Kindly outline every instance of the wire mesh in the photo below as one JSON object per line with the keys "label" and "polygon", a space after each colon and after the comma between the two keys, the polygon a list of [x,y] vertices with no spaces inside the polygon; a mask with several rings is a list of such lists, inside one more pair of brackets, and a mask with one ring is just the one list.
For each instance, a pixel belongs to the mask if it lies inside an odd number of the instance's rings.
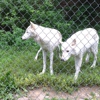
{"label": "wire mesh", "polygon": [[[27,0],[1,0],[0,3],[0,59],[1,57],[0,66],[0,88],[1,86],[0,95],[0,99],[5,100],[20,100],[19,96],[14,95],[19,92],[17,91],[20,89],[24,90],[28,87],[28,90],[32,89],[35,96],[27,98],[23,98],[23,100],[46,100],[46,98],[52,100],[56,100],[55,96],[57,97],[54,92],[54,96],[48,94],[50,90],[52,92],[54,90],[64,92],[71,93],[75,91],[81,87],[86,86],[90,87],[91,86],[100,86],[100,81],[99,54],[99,50],[100,46],[98,46],[98,50],[96,50],[98,43],[98,38],[100,27],[100,0],[84,0],[86,1],[78,0]],[[77,63],[76,66],[81,65],[79,70],[80,72],[76,81],[74,77],[76,71],[75,62],[76,56],[79,57],[79,61],[82,57],[78,56],[85,50],[82,51],[81,46],[86,49],[86,44],[93,46],[88,52],[95,50],[93,55],[90,55],[90,60],[86,63],[85,61],[86,55],[85,53],[82,62]],[[79,43],[78,47],[80,51],[78,55],[74,52],[67,62],[61,61],[64,60],[63,56],[66,56],[66,52],[68,54],[69,51],[62,47],[64,41],[69,40],[69,42],[65,44],[65,48],[68,44],[69,49],[71,44],[73,45],[77,43],[78,38]],[[95,55],[97,55],[97,62],[95,68],[91,68],[91,66],[96,57],[94,58]],[[71,38],[75,32],[80,32],[81,36],[78,35],[73,37],[76,39],[74,42]],[[70,98],[59,94],[58,98],[71,100]],[[82,97],[78,98],[78,94],[75,96],[73,96],[73,99],[80,100],[88,97]],[[92,30],[92,32],[87,30],[83,32],[79,31],[87,28],[92,28],[96,30],[96,31]],[[91,99],[92,98],[96,98],[99,100],[100,96],[99,93],[96,97],[92,95]],[[39,89],[40,92],[36,94],[36,89]],[[41,97],[46,90],[48,93]],[[39,56],[37,53],[38,50]],[[98,51],[98,54],[95,52]],[[82,36],[84,37],[82,40]],[[87,61],[88,59],[89,57],[87,57]],[[72,48],[75,49],[76,47]],[[94,63],[95,66],[95,60]],[[42,72],[42,74],[39,73]],[[59,53],[60,50],[60,55]],[[97,35],[96,32],[97,31]]]}

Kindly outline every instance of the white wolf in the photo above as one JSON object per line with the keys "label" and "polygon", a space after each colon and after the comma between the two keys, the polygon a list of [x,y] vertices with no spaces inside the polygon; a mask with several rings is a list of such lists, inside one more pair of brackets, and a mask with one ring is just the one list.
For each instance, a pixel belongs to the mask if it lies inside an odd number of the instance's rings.
{"label": "white wolf", "polygon": [[72,55],[74,55],[75,59],[75,68],[76,72],[75,73],[75,78],[73,79],[77,80],[79,72],[80,72],[80,70],[82,62],[83,55],[86,51],[87,52],[86,61],[87,63],[89,60],[89,56],[90,52],[92,52],[94,57],[94,59],[93,63],[91,67],[95,67],[97,59],[98,48],[99,38],[99,37],[96,30],[92,28],[89,28],[79,31],[74,34],[64,42],[60,43],[62,44],[61,46],[62,54],[61,58],[63,61],[67,61],[70,57]]}
{"label": "white wolf", "polygon": [[41,74],[45,73],[46,69],[46,58],[47,50],[50,54],[50,73],[52,76],[53,72],[53,57],[54,53],[53,52],[56,47],[58,47],[62,40],[62,36],[60,32],[58,30],[45,27],[35,24],[31,22],[30,21],[30,27],[29,25],[27,29],[26,30],[26,31],[22,37],[23,40],[27,39],[32,38],[39,44],[41,48],[40,49],[38,52],[40,52],[42,49],[43,53],[43,69],[41,73]]}

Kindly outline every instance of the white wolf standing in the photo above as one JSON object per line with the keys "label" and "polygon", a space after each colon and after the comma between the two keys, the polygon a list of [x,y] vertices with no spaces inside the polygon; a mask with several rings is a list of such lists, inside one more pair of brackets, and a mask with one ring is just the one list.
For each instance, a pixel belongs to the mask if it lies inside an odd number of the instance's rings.
{"label": "white wolf standing", "polygon": [[62,36],[60,32],[58,30],[45,27],[35,24],[31,22],[30,21],[30,27],[29,25],[27,29],[26,30],[26,31],[22,37],[23,40],[31,38],[33,38],[40,46],[41,47],[40,50],[42,49],[43,53],[43,69],[41,73],[41,74],[45,73],[46,69],[46,58],[47,50],[50,54],[50,72],[52,76],[53,72],[53,57],[54,53],[53,52],[56,47],[58,47],[62,40]]}
{"label": "white wolf standing", "polygon": [[99,38],[99,37],[96,30],[92,28],[88,28],[77,32],[74,34],[64,42],[60,43],[62,44],[61,47],[62,51],[62,55],[61,59],[64,61],[66,61],[71,57],[69,56],[74,55],[75,59],[75,71],[76,69],[75,76],[75,80],[77,80],[79,72],[80,72],[81,65],[82,63],[82,59],[85,52],[87,52],[86,61],[87,63],[89,60],[89,56],[90,52],[92,52],[94,57],[94,59],[93,63],[91,67],[95,67],[97,59],[98,48]]}

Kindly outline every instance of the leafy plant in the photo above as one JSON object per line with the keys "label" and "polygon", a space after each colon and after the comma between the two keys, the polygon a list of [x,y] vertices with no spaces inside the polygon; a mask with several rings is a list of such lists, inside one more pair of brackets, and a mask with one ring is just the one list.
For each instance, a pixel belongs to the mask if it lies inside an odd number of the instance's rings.
{"label": "leafy plant", "polygon": [[9,99],[8,98],[12,100],[14,98],[10,95],[12,95],[12,92],[13,94],[16,88],[17,88],[15,84],[15,82],[13,76],[12,76],[10,71],[9,71],[6,73],[2,75],[4,76],[0,77],[0,98],[5,98],[6,96],[6,99],[5,100]]}

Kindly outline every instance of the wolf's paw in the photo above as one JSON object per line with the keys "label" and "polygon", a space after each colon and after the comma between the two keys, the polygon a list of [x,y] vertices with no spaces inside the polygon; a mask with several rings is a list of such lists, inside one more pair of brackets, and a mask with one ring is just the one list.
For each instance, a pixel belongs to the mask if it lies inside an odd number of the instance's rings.
{"label": "wolf's paw", "polygon": [[43,75],[44,73],[45,72],[41,72],[40,74],[39,72],[39,75]]}
{"label": "wolf's paw", "polygon": [[95,65],[92,65],[91,68],[95,68]]}
{"label": "wolf's paw", "polygon": [[36,58],[35,56],[34,61],[37,61],[37,57]]}

